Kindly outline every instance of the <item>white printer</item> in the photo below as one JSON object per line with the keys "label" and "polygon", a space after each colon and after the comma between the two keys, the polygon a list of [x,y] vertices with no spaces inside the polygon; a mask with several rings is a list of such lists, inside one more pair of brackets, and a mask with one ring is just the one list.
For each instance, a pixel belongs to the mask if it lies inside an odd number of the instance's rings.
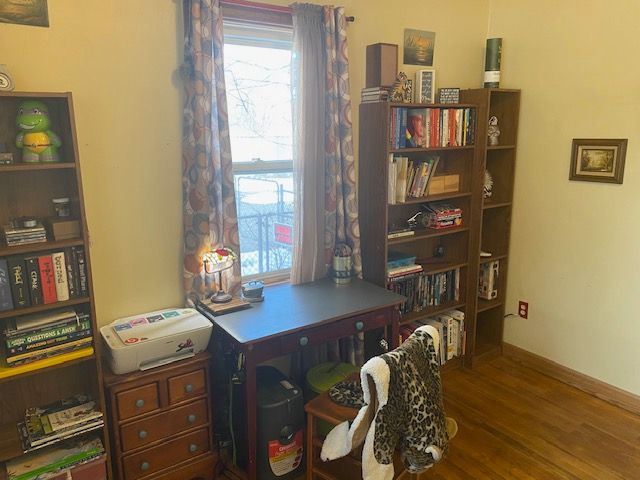
{"label": "white printer", "polygon": [[116,374],[122,374],[138,370],[144,370],[190,357],[207,349],[212,330],[212,323],[193,308],[161,310],[120,319],[100,328],[101,334],[108,348],[111,370]]}

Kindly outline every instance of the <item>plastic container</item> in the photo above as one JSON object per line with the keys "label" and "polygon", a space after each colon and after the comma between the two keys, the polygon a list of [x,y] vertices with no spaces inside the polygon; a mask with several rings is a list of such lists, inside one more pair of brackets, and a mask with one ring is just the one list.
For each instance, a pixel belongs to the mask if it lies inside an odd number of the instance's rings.
{"label": "plastic container", "polygon": [[66,197],[63,198],[56,198],[52,199],[52,201],[57,217],[62,218],[71,217],[71,210],[70,199]]}

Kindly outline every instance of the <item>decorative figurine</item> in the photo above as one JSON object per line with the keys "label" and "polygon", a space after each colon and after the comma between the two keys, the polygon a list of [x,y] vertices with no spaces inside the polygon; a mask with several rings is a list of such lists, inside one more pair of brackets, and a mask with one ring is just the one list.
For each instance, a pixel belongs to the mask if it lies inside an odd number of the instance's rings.
{"label": "decorative figurine", "polygon": [[492,176],[488,170],[485,170],[484,180],[483,191],[483,198],[487,199],[491,197],[492,195],[493,184],[494,184]]}
{"label": "decorative figurine", "polygon": [[491,146],[495,146],[499,144],[498,138],[500,134],[500,130],[498,126],[498,120],[496,116],[490,116],[487,129],[488,139],[488,144]]}
{"label": "decorative figurine", "polygon": [[16,123],[20,130],[16,138],[16,147],[23,149],[22,161],[26,163],[49,162],[59,162],[58,148],[61,146],[61,141],[58,135],[49,130],[50,125],[50,121],[48,109],[46,105],[40,101],[32,100],[22,102],[19,106]]}
{"label": "decorative figurine", "polygon": [[395,102],[408,103],[411,101],[412,91],[412,84],[409,84],[407,76],[404,72],[399,72],[392,88],[390,101]]}

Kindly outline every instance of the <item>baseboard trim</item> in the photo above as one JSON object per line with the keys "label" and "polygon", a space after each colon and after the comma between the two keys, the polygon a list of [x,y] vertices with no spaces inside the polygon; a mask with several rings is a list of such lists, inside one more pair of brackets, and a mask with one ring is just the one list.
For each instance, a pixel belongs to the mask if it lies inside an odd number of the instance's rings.
{"label": "baseboard trim", "polygon": [[503,355],[510,357],[522,364],[550,377],[572,386],[603,400],[622,408],[636,415],[640,415],[640,396],[631,393],[576,371],[511,344],[503,343]]}

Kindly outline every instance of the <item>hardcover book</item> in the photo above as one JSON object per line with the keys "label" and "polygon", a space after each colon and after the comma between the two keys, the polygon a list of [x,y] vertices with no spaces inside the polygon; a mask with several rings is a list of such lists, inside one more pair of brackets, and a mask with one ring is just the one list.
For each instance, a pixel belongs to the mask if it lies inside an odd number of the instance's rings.
{"label": "hardcover book", "polygon": [[21,308],[31,306],[27,281],[26,269],[24,260],[20,257],[11,257],[7,260],[8,265],[14,308]]}
{"label": "hardcover book", "polygon": [[77,248],[73,247],[76,253],[78,269],[78,273],[79,295],[83,297],[88,296],[89,292],[88,287],[88,275],[86,263],[85,253],[83,247]]}
{"label": "hardcover book", "polygon": [[39,272],[38,257],[26,257],[25,262],[27,271],[27,275],[31,300],[32,305],[39,305],[43,304],[42,291]]}
{"label": "hardcover book", "polygon": [[52,259],[53,258],[49,255],[38,257],[38,262],[40,270],[40,276],[42,288],[43,300],[44,304],[56,303],[57,299],[56,286],[54,277],[54,273]]}
{"label": "hardcover book", "polygon": [[69,289],[69,294],[70,298],[74,298],[78,296],[78,287],[79,289],[78,280],[77,259],[75,255],[75,251],[69,248],[65,250],[65,260],[67,272],[67,276]]}
{"label": "hardcover book", "polygon": [[64,301],[69,300],[69,291],[65,258],[64,252],[57,252],[52,254],[52,258],[56,291],[58,301]]}
{"label": "hardcover book", "polygon": [[10,280],[10,275],[7,260],[2,258],[0,261],[0,311],[4,311],[13,309],[13,302],[12,298]]}

